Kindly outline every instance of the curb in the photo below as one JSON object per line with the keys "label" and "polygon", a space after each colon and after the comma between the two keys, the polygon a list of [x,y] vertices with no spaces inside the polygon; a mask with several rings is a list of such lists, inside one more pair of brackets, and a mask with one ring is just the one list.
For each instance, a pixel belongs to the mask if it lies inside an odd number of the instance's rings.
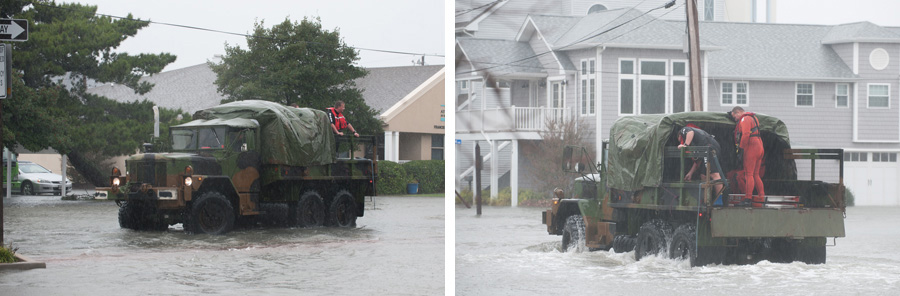
{"label": "curb", "polygon": [[41,268],[46,268],[46,264],[43,262],[38,262],[31,259],[25,256],[19,254],[15,254],[15,256],[18,260],[18,262],[12,263],[6,263],[0,264],[0,271],[5,270],[25,270]]}

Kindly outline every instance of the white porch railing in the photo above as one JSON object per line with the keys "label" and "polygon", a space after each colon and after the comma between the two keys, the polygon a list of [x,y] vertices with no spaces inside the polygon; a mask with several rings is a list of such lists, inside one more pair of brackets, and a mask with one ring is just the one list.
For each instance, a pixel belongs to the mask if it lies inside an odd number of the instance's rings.
{"label": "white porch railing", "polygon": [[464,110],[456,112],[457,123],[457,132],[476,132],[480,131],[491,132],[542,131],[546,130],[546,122],[549,120],[563,120],[567,119],[569,115],[569,110],[562,108],[532,107],[517,107],[513,106],[509,108],[477,110]]}

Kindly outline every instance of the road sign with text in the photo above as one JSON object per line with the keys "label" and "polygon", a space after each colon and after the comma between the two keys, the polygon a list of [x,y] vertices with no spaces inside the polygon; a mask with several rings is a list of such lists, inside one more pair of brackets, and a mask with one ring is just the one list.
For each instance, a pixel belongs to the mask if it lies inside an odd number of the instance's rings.
{"label": "road sign with text", "polygon": [[11,68],[11,46],[8,44],[0,44],[0,99],[5,99],[10,96],[11,88],[10,84],[11,80],[10,74]]}
{"label": "road sign with text", "polygon": [[0,19],[0,41],[28,41],[28,20],[24,19]]}

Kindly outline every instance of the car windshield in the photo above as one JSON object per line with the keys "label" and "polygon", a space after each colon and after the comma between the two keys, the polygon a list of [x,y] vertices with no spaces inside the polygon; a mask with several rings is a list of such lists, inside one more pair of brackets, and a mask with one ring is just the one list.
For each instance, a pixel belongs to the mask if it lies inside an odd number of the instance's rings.
{"label": "car windshield", "polygon": [[50,173],[52,172],[43,167],[37,164],[31,163],[19,163],[19,170],[23,173]]}
{"label": "car windshield", "polygon": [[225,145],[226,127],[217,127],[213,128],[203,128],[198,130],[199,143],[200,149],[224,149]]}

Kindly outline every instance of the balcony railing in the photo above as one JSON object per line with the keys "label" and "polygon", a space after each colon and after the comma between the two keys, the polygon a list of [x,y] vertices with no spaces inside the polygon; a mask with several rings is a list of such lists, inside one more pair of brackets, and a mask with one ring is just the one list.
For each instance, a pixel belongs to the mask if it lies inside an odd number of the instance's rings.
{"label": "balcony railing", "polygon": [[480,131],[491,132],[533,132],[546,130],[546,122],[553,120],[557,120],[561,121],[567,119],[569,115],[569,110],[562,108],[532,107],[517,107],[513,106],[509,108],[495,109],[456,111],[457,128],[457,132],[476,132]]}

